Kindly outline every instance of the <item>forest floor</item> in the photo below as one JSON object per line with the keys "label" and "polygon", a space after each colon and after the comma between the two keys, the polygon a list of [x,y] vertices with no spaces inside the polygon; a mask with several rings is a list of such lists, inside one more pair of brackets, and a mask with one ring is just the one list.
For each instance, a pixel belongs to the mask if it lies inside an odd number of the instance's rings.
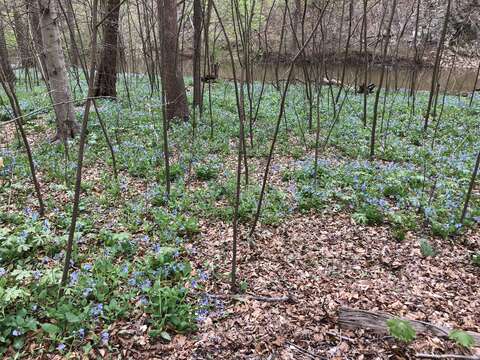
{"label": "forest floor", "polygon": [[[478,107],[468,108],[462,99],[447,97],[444,122],[437,128],[437,151],[429,152],[417,145],[422,123],[411,125],[409,132],[401,133],[409,123],[408,106],[396,94],[388,98],[391,112],[379,141],[379,158],[371,162],[363,160],[368,150],[368,132],[357,124],[362,102],[353,95],[338,127],[332,132],[331,149],[321,153],[316,187],[311,186],[314,132],[308,132],[299,119],[301,90],[294,87],[272,169],[261,221],[253,238],[247,238],[263,173],[277,102],[272,89],[259,116],[263,124],[254,134],[257,140],[249,158],[249,186],[244,186],[240,212],[241,240],[238,247],[238,281],[241,292],[236,298],[230,294],[230,276],[232,233],[231,214],[235,187],[235,103],[231,86],[216,85],[214,100],[215,137],[210,138],[210,122],[202,123],[194,157],[190,157],[189,124],[176,124],[171,131],[173,190],[168,204],[163,197],[162,162],[157,150],[160,128],[156,128],[144,88],[132,110],[119,103],[102,103],[100,113],[104,115],[115,143],[119,173],[118,182],[113,179],[110,160],[96,117],[92,115],[85,165],[80,221],[70,280],[65,298],[56,299],[56,289],[71,208],[73,161],[64,162],[62,145],[48,143],[54,132],[50,114],[26,123],[45,194],[48,214],[39,220],[25,160],[16,143],[13,124],[2,128],[2,167],[0,194],[0,268],[0,307],[7,317],[0,321],[0,332],[7,356],[56,359],[73,358],[196,359],[409,359],[420,353],[480,355],[480,348],[465,349],[444,338],[421,335],[407,345],[388,335],[341,329],[338,319],[339,309],[345,307],[379,312],[480,333],[480,268],[472,259],[480,248],[480,188],[475,188],[468,224],[461,228],[455,223],[474,160]],[[49,101],[38,94],[32,103]],[[423,105],[427,99],[422,95],[418,101]],[[427,242],[430,252],[422,248]],[[323,128],[330,126],[326,119]]]}

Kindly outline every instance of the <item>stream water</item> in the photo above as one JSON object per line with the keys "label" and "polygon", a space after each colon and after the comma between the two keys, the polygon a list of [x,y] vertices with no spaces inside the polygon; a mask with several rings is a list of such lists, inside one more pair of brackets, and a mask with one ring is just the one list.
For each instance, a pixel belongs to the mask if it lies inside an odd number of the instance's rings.
{"label": "stream water", "polygon": [[[439,80],[441,90],[445,90],[449,93],[455,94],[465,92],[471,92],[475,85],[476,73],[476,69],[469,69],[453,68],[452,70],[447,68],[441,71]],[[411,87],[412,77],[414,70],[411,68],[400,68],[388,67],[384,77],[384,86],[388,86],[389,89],[408,89]],[[277,72],[275,65],[260,65],[256,64],[253,70],[254,81],[262,81],[264,75],[267,82],[274,82],[278,79],[285,80],[289,69],[288,65],[280,65]],[[364,66],[346,66],[345,77],[345,84],[352,86],[363,83],[364,75]],[[419,68],[417,71],[416,89],[422,91],[430,91],[433,72],[433,68]],[[329,66],[323,75],[317,77],[341,80],[343,67],[339,66]],[[369,70],[369,78],[368,83],[379,84],[381,75],[381,67],[371,67]],[[231,65],[227,64],[221,64],[219,78],[231,79],[233,76]],[[305,81],[303,68],[297,65],[294,69],[293,78],[297,81]],[[319,72],[315,69],[310,68],[309,74],[315,74]],[[480,79],[478,79],[476,89],[480,88]],[[185,69],[187,74],[189,69]]]}

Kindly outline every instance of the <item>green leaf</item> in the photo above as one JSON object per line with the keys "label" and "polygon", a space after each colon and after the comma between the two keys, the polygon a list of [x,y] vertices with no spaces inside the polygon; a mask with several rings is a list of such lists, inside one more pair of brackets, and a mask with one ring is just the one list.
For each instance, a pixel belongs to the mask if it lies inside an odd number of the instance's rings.
{"label": "green leaf", "polygon": [[171,341],[171,337],[169,333],[165,331],[163,331],[160,333],[160,337],[167,341]]}
{"label": "green leaf", "polygon": [[67,312],[65,315],[68,322],[71,323],[75,323],[80,322],[81,319],[76,315],[70,312]]}
{"label": "green leaf", "polygon": [[390,319],[386,321],[389,331],[390,335],[396,339],[408,343],[416,338],[416,333],[409,321],[397,319]]}
{"label": "green leaf", "polygon": [[13,345],[14,349],[19,350],[24,346],[24,338],[23,336],[21,337],[16,337],[13,342]]}
{"label": "green leaf", "polygon": [[471,348],[475,345],[475,341],[473,337],[469,334],[464,331],[455,329],[457,330],[452,330],[449,334],[449,339],[455,341],[457,345],[459,345],[466,348]]}
{"label": "green leaf", "polygon": [[42,329],[50,335],[52,336],[53,335],[60,333],[60,328],[57,326],[53,324],[49,323],[45,323],[41,325]]}

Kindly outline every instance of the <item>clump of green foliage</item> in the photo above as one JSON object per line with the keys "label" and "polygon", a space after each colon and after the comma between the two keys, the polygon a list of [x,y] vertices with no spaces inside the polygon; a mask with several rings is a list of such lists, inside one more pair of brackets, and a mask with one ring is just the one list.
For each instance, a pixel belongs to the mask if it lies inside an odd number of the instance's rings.
{"label": "clump of green foliage", "polygon": [[453,340],[456,344],[465,348],[471,348],[475,345],[475,341],[473,337],[469,334],[466,332],[461,330],[455,329],[450,332],[448,336],[450,340]]}
{"label": "clump of green foliage", "polygon": [[408,343],[412,341],[416,338],[416,333],[410,322],[406,320],[394,319],[390,319],[386,321],[390,335],[396,339],[403,342]]}

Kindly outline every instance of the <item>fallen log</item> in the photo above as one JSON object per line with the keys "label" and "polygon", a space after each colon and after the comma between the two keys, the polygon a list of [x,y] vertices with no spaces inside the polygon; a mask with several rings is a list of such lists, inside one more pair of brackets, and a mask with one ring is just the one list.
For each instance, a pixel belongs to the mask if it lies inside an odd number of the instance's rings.
{"label": "fallen log", "polygon": [[480,357],[476,356],[465,355],[445,354],[428,354],[418,353],[414,356],[418,358],[432,359],[436,359],[463,360],[480,360]]}
{"label": "fallen log", "polygon": [[[365,329],[369,329],[380,334],[387,334],[389,333],[386,321],[393,318],[397,318],[399,317],[384,313],[378,313],[362,310],[347,308],[340,308],[339,313],[339,324],[341,328],[350,329],[356,329],[360,328]],[[425,322],[416,320],[412,320],[404,318],[399,318],[399,319],[408,321],[415,330],[417,334],[431,334],[438,337],[447,338],[449,334],[453,329],[446,327],[440,326]],[[467,331],[467,333],[473,337],[476,346],[480,346],[480,334],[475,332]]]}

